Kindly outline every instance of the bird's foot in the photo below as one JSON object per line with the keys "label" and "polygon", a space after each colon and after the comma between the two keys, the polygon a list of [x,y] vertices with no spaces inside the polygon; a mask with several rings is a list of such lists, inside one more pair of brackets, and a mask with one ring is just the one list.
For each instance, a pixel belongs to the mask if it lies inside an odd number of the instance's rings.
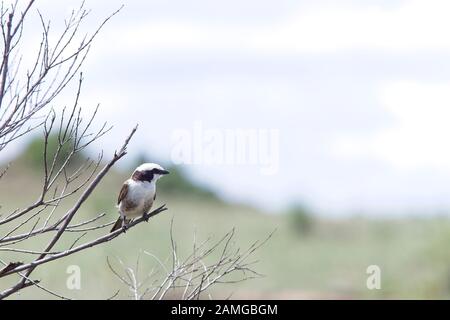
{"label": "bird's foot", "polygon": [[149,220],[149,214],[147,213],[146,212],[143,216],[144,221],[148,222]]}
{"label": "bird's foot", "polygon": [[122,229],[123,233],[127,233],[125,232],[127,231],[129,227],[127,223],[125,223],[122,225]]}

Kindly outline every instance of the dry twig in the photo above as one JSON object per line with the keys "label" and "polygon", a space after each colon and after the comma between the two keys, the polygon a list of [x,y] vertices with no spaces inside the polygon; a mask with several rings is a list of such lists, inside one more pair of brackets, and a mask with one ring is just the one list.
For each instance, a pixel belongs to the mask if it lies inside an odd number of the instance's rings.
{"label": "dry twig", "polygon": [[139,300],[144,299],[160,300],[170,296],[185,300],[198,299],[212,287],[221,284],[242,282],[254,278],[263,277],[253,269],[254,261],[249,261],[255,252],[271,238],[274,232],[262,241],[256,241],[245,250],[241,251],[234,243],[235,229],[234,228],[217,241],[213,241],[209,238],[201,243],[197,244],[195,235],[191,254],[185,258],[181,260],[173,234],[173,220],[170,227],[171,253],[171,260],[168,266],[152,253],[144,250],[144,254],[155,260],[156,266],[140,281],[138,269],[141,255],[139,255],[135,268],[127,266],[117,257],[122,272],[107,259],[108,267],[119,281],[129,288],[133,299]]}

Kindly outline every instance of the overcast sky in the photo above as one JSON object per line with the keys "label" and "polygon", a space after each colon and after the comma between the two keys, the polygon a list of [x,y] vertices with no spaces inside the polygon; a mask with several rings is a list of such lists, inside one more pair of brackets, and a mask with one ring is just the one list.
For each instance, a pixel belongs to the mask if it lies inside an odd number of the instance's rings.
{"label": "overcast sky", "polygon": [[[360,212],[405,213],[430,213],[450,208],[450,69],[450,2],[445,0],[397,1],[325,1],[273,0],[269,1],[151,0],[147,1],[126,1],[124,9],[101,32],[84,67],[85,83],[82,102],[87,106],[101,105],[100,117],[115,125],[115,129],[101,145],[107,150],[114,150],[136,121],[140,123],[140,129],[130,149],[130,157],[146,151],[152,160],[171,160],[174,132],[191,131],[200,122],[204,129],[234,130],[238,129],[279,130],[279,168],[275,175],[263,174],[259,165],[182,165],[195,179],[212,187],[227,199],[255,204],[268,210],[280,210],[294,202],[305,203],[323,213],[337,214]],[[120,6],[122,1],[88,1],[85,6],[93,11],[84,30],[91,31],[102,18]],[[57,25],[78,1],[48,1],[38,1],[40,10]]]}

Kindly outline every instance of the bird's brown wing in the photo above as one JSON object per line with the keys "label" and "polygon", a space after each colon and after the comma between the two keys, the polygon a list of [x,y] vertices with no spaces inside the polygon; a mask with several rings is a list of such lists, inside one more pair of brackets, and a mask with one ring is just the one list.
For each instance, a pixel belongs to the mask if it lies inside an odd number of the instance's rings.
{"label": "bird's brown wing", "polygon": [[128,188],[128,183],[124,183],[121,189],[118,197],[118,201],[117,204],[121,204],[120,203],[127,195],[129,187]]}

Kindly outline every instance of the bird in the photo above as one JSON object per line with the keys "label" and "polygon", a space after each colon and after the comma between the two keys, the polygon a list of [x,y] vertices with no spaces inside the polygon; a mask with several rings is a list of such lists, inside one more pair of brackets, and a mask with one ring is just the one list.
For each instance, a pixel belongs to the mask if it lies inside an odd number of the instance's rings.
{"label": "bird", "polygon": [[110,233],[122,228],[125,230],[132,219],[143,216],[150,210],[156,197],[156,182],[163,176],[170,173],[161,166],[155,163],[144,163],[136,168],[130,178],[124,182],[118,196],[117,206],[120,216],[112,228]]}

